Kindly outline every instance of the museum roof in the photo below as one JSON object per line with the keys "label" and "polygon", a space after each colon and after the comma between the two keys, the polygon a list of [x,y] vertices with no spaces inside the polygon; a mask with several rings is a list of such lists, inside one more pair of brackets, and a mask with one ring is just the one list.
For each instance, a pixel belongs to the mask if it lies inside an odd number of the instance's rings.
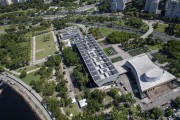
{"label": "museum roof", "polygon": [[137,78],[140,85],[142,91],[145,91],[160,84],[164,83],[176,78],[176,77],[165,70],[161,68],[152,62],[146,54],[143,54],[139,55],[129,59],[127,62],[134,68],[130,70],[134,70],[136,74],[136,80]]}

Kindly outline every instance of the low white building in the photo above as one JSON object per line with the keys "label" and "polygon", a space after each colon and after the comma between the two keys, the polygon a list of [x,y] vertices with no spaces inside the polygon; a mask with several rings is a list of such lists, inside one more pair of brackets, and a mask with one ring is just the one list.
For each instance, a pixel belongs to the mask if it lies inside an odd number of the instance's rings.
{"label": "low white building", "polygon": [[81,109],[82,108],[88,105],[86,101],[86,99],[83,99],[79,101],[79,105]]}

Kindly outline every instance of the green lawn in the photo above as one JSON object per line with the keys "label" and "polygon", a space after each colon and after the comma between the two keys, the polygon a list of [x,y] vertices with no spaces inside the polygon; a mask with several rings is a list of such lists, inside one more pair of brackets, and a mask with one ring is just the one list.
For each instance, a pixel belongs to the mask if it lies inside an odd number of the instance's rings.
{"label": "green lawn", "polygon": [[120,56],[119,57],[113,58],[111,59],[112,63],[113,63],[123,60]]}
{"label": "green lawn", "polygon": [[40,67],[40,66],[44,64],[42,63],[39,64],[30,66],[28,66],[14,70],[20,73],[21,72],[24,70],[27,72],[35,69]]}
{"label": "green lawn", "polygon": [[36,37],[36,59],[40,59],[48,57],[48,55],[50,55],[55,54],[53,53],[57,50],[56,49],[54,42],[52,33],[46,33],[48,34],[43,34]]}
{"label": "green lawn", "polygon": [[116,30],[109,28],[99,28],[100,32],[104,35],[107,36],[113,32],[115,31],[119,31],[117,30]]}
{"label": "green lawn", "polygon": [[135,56],[140,54],[145,53],[149,51],[147,48],[138,48],[133,50],[132,50],[128,52],[131,56]]}
{"label": "green lawn", "polygon": [[9,25],[3,25],[1,26],[0,27],[0,31],[5,31],[5,29],[9,28]]}
{"label": "green lawn", "polygon": [[109,43],[105,40],[104,40],[97,43],[101,46],[108,45]]}
{"label": "green lawn", "polygon": [[71,115],[72,112],[73,116],[76,116],[77,115],[81,112],[79,107],[77,103],[73,103],[71,107],[71,104],[69,107],[65,107],[64,109],[67,114],[68,111]]}
{"label": "green lawn", "polygon": [[168,62],[168,60],[167,56],[164,55],[160,53],[155,54],[153,55],[153,59],[156,60],[161,64]]}
{"label": "green lawn", "polygon": [[165,32],[165,28],[168,27],[168,24],[158,24],[158,28],[156,29],[155,30],[155,31],[160,32]]}
{"label": "green lawn", "polygon": [[40,79],[40,75],[36,75],[35,77],[34,73],[36,72],[33,72],[29,74],[24,78],[21,79],[25,82],[25,83],[29,85],[32,80],[39,80]]}
{"label": "green lawn", "polygon": [[160,45],[153,45],[155,46],[148,45],[148,47],[152,50],[158,50],[162,49],[162,44],[158,44]]}
{"label": "green lawn", "polygon": [[113,98],[107,95],[106,95],[103,101],[103,103],[105,103],[109,102],[113,100]]}
{"label": "green lawn", "polygon": [[107,56],[109,56],[117,54],[117,52],[111,47],[107,47],[109,48],[104,48],[103,50]]}

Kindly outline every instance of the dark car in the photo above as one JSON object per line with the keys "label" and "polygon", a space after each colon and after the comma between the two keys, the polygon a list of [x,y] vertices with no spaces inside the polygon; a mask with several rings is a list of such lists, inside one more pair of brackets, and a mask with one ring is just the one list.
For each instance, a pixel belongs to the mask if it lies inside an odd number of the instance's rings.
{"label": "dark car", "polygon": [[125,91],[127,91],[126,87],[123,87]]}

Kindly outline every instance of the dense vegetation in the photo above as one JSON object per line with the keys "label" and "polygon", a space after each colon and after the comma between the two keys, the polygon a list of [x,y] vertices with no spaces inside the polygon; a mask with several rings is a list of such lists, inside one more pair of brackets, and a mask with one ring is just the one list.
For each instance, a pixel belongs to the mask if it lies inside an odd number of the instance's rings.
{"label": "dense vegetation", "polygon": [[146,45],[150,45],[155,46],[153,45],[158,45],[162,44],[162,40],[161,42],[159,39],[155,39],[149,38],[145,39],[139,38],[134,38],[136,39],[129,40],[122,43],[121,42],[122,49],[124,49],[126,51],[133,49],[139,48],[140,47],[141,48],[145,46]]}
{"label": "dense vegetation", "polygon": [[134,17],[129,17],[127,22],[125,23],[128,25],[134,28],[139,29],[143,26],[144,23],[143,23],[142,19],[141,19]]}
{"label": "dense vegetation", "polygon": [[170,35],[174,35],[178,37],[180,37],[180,24],[169,24],[167,28],[165,30],[166,33]]}
{"label": "dense vegetation", "polygon": [[67,19],[56,19],[52,21],[53,27],[57,29],[57,30],[62,29],[68,26],[65,24],[67,23]]}
{"label": "dense vegetation", "polygon": [[113,32],[107,36],[107,41],[113,44],[117,43],[121,43],[127,41],[131,38],[137,37],[136,36],[136,35],[131,33],[123,32]]}
{"label": "dense vegetation", "polygon": [[100,13],[103,13],[110,12],[110,3],[106,1],[103,1],[98,7]]}
{"label": "dense vegetation", "polygon": [[103,108],[103,104],[101,103],[103,103],[103,99],[104,99],[106,94],[104,94],[106,93],[100,90],[96,90],[98,89],[94,90],[94,91],[90,93],[90,91],[86,91],[86,98],[88,99],[87,102],[88,103],[87,110],[88,112],[93,113],[98,112],[101,108],[102,106]]}
{"label": "dense vegetation", "polygon": [[77,53],[73,51],[70,47],[67,47],[63,49],[62,53],[66,63],[69,65],[75,65],[79,62],[78,58]]}
{"label": "dense vegetation", "polygon": [[75,69],[74,67],[73,74],[74,75],[76,80],[77,80],[77,84],[80,89],[81,90],[85,89],[87,84],[89,81],[88,73],[85,72],[81,64],[77,64],[76,67]]}
{"label": "dense vegetation", "polygon": [[168,41],[167,44],[164,45],[162,51],[166,54],[167,54],[170,60],[169,61],[170,64],[168,70],[172,73],[178,77],[180,77],[180,41],[176,41],[172,40],[173,41]]}
{"label": "dense vegetation", "polygon": [[31,8],[35,9],[40,10],[45,10],[50,6],[48,4],[44,4],[44,0],[31,0],[31,1],[20,3],[13,4],[5,6],[0,6],[0,13],[4,13],[17,11],[22,10],[33,9]]}
{"label": "dense vegetation", "polygon": [[90,28],[89,31],[89,33],[93,35],[94,36],[96,40],[102,38],[103,37],[99,29],[100,28]]}
{"label": "dense vegetation", "polygon": [[58,120],[68,120],[66,116],[62,114],[60,109],[59,106],[60,102],[54,97],[48,98],[49,97],[45,97],[44,96],[43,103],[47,105],[48,110],[52,112],[52,116],[56,118]]}
{"label": "dense vegetation", "polygon": [[51,4],[53,5],[57,5],[62,6],[67,8],[70,7],[78,6],[78,5],[75,1],[77,0],[53,0]]}
{"label": "dense vegetation", "polygon": [[8,68],[13,69],[14,69],[25,66],[29,64],[30,52],[30,39],[25,34],[19,33],[8,33],[0,36],[0,63]]}

